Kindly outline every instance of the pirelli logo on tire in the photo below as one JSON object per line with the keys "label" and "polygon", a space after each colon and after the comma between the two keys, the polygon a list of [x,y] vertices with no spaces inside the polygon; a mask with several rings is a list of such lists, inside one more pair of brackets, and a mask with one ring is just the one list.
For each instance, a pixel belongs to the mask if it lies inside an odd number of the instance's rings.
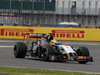
{"label": "pirelli logo on tire", "polygon": [[55,34],[53,36],[57,38],[84,38],[84,35],[85,31],[79,30],[52,30],[52,34],[53,33]]}

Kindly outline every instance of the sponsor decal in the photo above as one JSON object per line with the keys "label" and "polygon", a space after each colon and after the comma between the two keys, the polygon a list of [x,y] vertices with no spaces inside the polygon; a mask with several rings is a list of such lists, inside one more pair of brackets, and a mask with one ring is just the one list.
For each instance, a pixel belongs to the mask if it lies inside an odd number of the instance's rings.
{"label": "sponsor decal", "polygon": [[32,29],[24,29],[12,28],[1,28],[0,31],[0,36],[17,36],[18,37],[23,36],[27,33],[33,33],[35,31]]}
{"label": "sponsor decal", "polygon": [[52,32],[53,34],[54,32],[53,37],[66,38],[84,38],[84,35],[85,31],[79,30],[52,30]]}

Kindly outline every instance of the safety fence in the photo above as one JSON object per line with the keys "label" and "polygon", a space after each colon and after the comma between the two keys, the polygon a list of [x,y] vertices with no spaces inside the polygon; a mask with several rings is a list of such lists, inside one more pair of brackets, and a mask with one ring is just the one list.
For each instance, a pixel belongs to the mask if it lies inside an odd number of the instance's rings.
{"label": "safety fence", "polygon": [[55,9],[55,2],[46,2],[42,1],[40,2],[26,1],[22,1],[8,0],[0,0],[0,9],[7,9],[12,10],[10,9],[15,10],[41,10],[54,11]]}
{"label": "safety fence", "polygon": [[36,26],[40,25],[38,26],[43,26],[43,25],[48,27],[48,26],[52,27],[60,23],[61,22],[76,22],[82,25],[100,25],[100,4],[99,6],[100,1],[98,0],[0,0],[0,24],[6,25],[9,26],[11,26],[9,25],[14,26],[16,24],[20,26],[27,25]]}
{"label": "safety fence", "polygon": [[100,34],[100,29],[96,29],[82,28],[65,28],[51,27],[27,27],[15,26],[17,27],[13,26],[0,26],[0,38],[3,39],[23,39],[24,34],[29,33],[46,33],[44,34],[51,33],[56,33],[54,35],[54,39],[59,40],[66,40],[81,41],[100,41],[100,36],[99,32]]}

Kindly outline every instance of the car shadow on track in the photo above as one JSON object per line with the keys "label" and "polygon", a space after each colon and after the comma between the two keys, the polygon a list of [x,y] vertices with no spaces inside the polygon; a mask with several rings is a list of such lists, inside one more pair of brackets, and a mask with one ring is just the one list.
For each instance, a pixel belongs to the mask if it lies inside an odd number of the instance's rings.
{"label": "car shadow on track", "polygon": [[[55,63],[68,64],[79,64],[77,61],[61,61],[57,60],[53,61],[47,60],[49,61],[43,61],[42,59],[38,58],[34,58],[30,57],[32,58],[24,58],[28,60],[33,60],[43,62],[51,63]],[[82,65],[92,65],[89,63],[85,63],[87,64],[80,64]]]}

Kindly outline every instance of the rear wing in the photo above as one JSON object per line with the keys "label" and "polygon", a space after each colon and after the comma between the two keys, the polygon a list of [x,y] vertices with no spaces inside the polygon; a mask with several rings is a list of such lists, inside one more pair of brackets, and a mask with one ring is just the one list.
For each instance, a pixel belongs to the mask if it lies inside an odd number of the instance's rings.
{"label": "rear wing", "polygon": [[36,38],[38,41],[38,38],[41,38],[45,36],[47,34],[43,34],[33,33],[27,33],[24,35],[24,39],[23,42],[27,45],[29,41],[30,38]]}
{"label": "rear wing", "polygon": [[30,33],[29,36],[29,38],[41,38],[47,34],[38,34]]}

